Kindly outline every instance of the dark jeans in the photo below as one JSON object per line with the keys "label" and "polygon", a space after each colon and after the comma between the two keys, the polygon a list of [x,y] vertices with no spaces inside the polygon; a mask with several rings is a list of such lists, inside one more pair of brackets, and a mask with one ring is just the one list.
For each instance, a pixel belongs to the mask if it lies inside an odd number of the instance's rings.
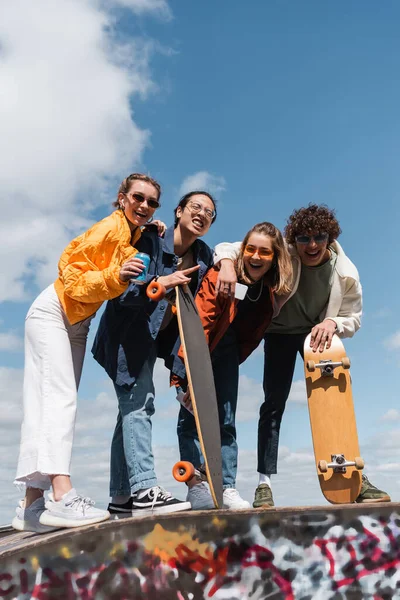
{"label": "dark jeans", "polygon": [[[238,451],[236,437],[235,419],[237,403],[239,372],[239,360],[238,347],[234,331],[230,327],[211,355],[218,407],[220,427],[223,483],[224,488],[235,487],[237,470],[237,459]],[[181,407],[178,419],[177,431],[178,435],[181,460],[188,461],[198,467],[204,462],[203,460],[195,422],[193,415],[183,407]]]}
{"label": "dark jeans", "polygon": [[272,334],[266,334],[264,349],[265,354],[263,387],[264,387],[265,400],[260,409],[258,429],[258,472],[265,474],[276,474],[280,426],[286,403],[291,388],[297,353],[298,351],[303,358],[303,347],[307,334]]}

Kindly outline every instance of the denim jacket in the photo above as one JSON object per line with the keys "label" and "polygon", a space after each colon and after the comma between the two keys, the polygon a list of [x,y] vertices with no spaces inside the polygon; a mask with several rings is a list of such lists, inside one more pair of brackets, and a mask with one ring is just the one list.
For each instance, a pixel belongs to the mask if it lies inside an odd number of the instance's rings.
{"label": "denim jacket", "polygon": [[[156,227],[152,226],[143,232],[136,246],[139,251],[149,254],[151,258],[145,285],[138,285],[132,282],[121,296],[108,302],[101,318],[92,349],[93,357],[106,371],[112,380],[119,385],[133,385],[140,372],[160,329],[168,303],[166,299],[156,302],[149,299],[146,294],[147,284],[157,276],[169,275],[177,270],[178,257],[174,254],[174,226],[167,229],[163,238],[159,238]],[[200,240],[196,240],[192,246],[194,262],[201,267],[193,274],[190,286],[193,294],[196,294],[207,271],[213,264],[213,253],[209,246]],[[175,334],[168,345],[168,356],[162,355],[169,368],[184,376],[184,366],[177,356],[180,345],[180,340],[176,329],[170,328]]]}

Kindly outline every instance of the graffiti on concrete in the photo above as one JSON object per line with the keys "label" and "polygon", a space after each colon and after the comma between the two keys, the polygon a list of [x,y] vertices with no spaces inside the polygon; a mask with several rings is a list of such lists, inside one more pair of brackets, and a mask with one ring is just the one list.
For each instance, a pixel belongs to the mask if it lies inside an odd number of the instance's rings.
{"label": "graffiti on concrete", "polygon": [[152,600],[192,600],[209,599],[240,600],[244,598],[298,600],[359,599],[384,600],[400,596],[400,515],[389,510],[381,515],[376,507],[372,513],[358,514],[354,511],[300,513],[293,515],[274,512],[266,513],[220,514],[212,518],[208,515],[191,513],[189,517],[125,523],[111,523],[88,534],[64,536],[57,541],[9,557],[0,561],[0,598],[10,599],[65,600],[113,600],[130,598]]}

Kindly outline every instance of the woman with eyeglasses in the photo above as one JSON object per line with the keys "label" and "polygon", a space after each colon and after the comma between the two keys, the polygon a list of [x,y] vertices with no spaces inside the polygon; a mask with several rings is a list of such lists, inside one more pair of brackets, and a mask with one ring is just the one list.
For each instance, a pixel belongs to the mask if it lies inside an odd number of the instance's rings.
{"label": "woman with eyeglasses", "polygon": [[203,279],[213,262],[213,251],[199,238],[205,235],[216,218],[216,208],[213,196],[203,191],[193,191],[183,197],[176,208],[174,225],[167,229],[162,240],[149,228],[142,236],[136,248],[150,256],[150,263],[146,279],[142,286],[132,282],[120,298],[108,302],[102,317],[92,350],[94,357],[104,368],[114,383],[119,409],[111,450],[110,491],[111,500],[108,509],[111,514],[136,516],[173,512],[190,509],[190,503],[180,501],[158,485],[154,464],[151,434],[155,395],[153,372],[157,357],[163,358],[167,368],[172,369],[180,345],[177,321],[167,297],[157,302],[150,300],[146,293],[147,285],[155,279],[170,292],[177,285],[188,284],[193,294],[197,293]]}
{"label": "woman with eyeglasses", "polygon": [[[90,322],[103,302],[120,295],[127,289],[129,280],[143,272],[143,262],[135,257],[137,244],[141,234],[141,229],[152,217],[159,205],[161,188],[155,180],[143,174],[131,174],[121,184],[113,213],[76,238],[65,248],[58,265],[58,278],[36,298],[28,312],[25,323],[25,364],[23,393],[24,417],[22,426],[20,451],[15,483],[25,487],[25,499],[18,505],[12,525],[15,529],[40,533],[61,527],[75,527],[108,519],[110,513],[95,508],[92,500],[77,493],[70,480],[70,466],[74,432],[78,385],[80,380]],[[44,506],[44,491],[53,488]]]}
{"label": "woman with eyeglasses", "polygon": [[[215,267],[208,272],[196,297],[196,303],[210,349],[218,404],[222,447],[223,501],[224,509],[244,509],[250,507],[249,503],[241,498],[236,488],[237,459],[238,453],[236,438],[235,419],[238,393],[239,365],[245,361],[257,347],[264,336],[274,311],[274,298],[288,293],[292,274],[291,262],[280,231],[271,223],[263,222],[254,226],[245,236],[234,264],[236,279],[243,287],[244,296],[242,300],[228,298],[216,293],[219,267]],[[186,408],[182,407],[178,418],[178,432],[181,460],[190,462],[197,468],[203,463],[194,417]],[[188,484],[189,488],[187,498],[193,509],[213,509],[213,501],[206,485],[194,477]],[[190,409],[190,399],[187,392],[181,402]],[[182,380],[173,376],[174,383],[178,386],[182,384]]]}
{"label": "woman with eyeglasses", "polygon": [[[277,473],[277,462],[280,425],[292,383],[297,353],[302,357],[305,338],[311,331],[311,346],[315,352],[330,347],[333,335],[343,338],[352,337],[360,327],[362,310],[362,290],[357,270],[337,241],[341,231],[334,212],[324,205],[311,204],[294,211],[289,217],[285,230],[285,237],[291,257],[294,273],[290,293],[277,297],[277,312],[265,336],[264,384],[265,402],[261,405],[258,429],[258,468],[259,482],[255,492],[253,507],[274,507],[271,480],[271,475]],[[236,277],[234,262],[237,252],[237,245],[224,244],[216,246],[216,260],[221,260],[220,278],[217,285],[219,292],[225,296],[232,294]],[[390,501],[389,495],[371,484],[364,474],[363,483],[357,502],[377,502]]]}

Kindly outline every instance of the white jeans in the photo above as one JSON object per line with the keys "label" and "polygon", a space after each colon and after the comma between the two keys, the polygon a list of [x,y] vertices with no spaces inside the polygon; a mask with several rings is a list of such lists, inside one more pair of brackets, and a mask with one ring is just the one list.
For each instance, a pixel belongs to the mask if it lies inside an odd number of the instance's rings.
{"label": "white jeans", "polygon": [[69,324],[52,284],[41,293],[33,303],[28,312],[25,323],[25,362],[23,392],[23,404],[24,416],[22,426],[20,452],[15,483],[46,490],[50,488],[50,475],[60,474],[69,475],[76,414],[77,392],[82,370],[87,337],[92,316],[74,325]]}

